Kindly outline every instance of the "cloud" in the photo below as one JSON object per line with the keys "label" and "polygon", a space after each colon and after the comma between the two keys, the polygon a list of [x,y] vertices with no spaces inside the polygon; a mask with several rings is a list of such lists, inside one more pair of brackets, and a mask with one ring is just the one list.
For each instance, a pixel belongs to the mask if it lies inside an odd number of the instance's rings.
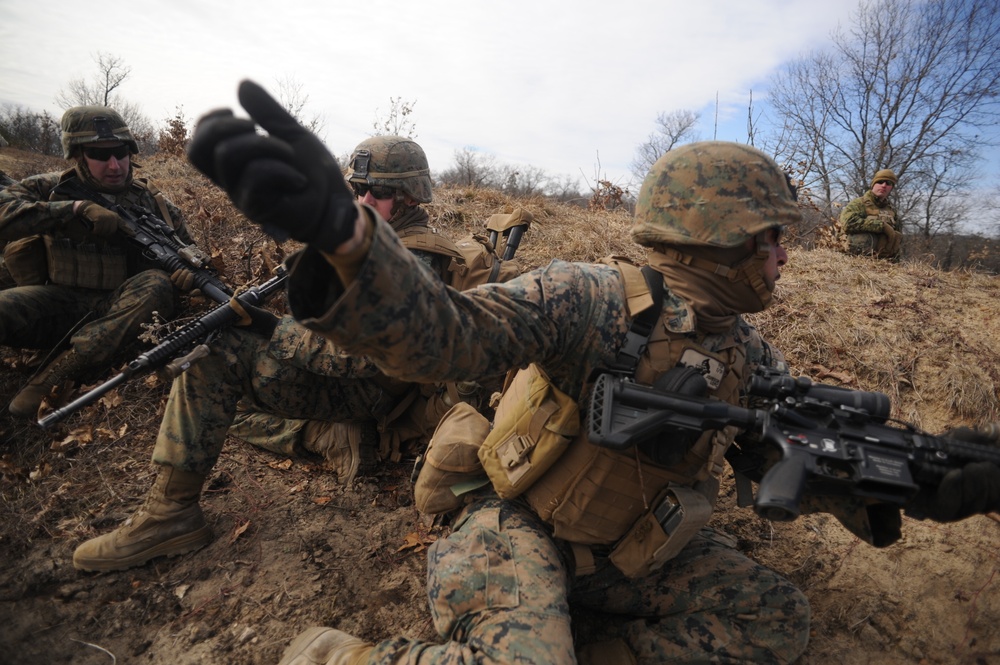
{"label": "cloud", "polygon": [[235,91],[240,78],[251,78],[274,91],[278,80],[293,78],[309,98],[308,112],[325,118],[325,137],[337,155],[346,152],[370,133],[376,110],[387,111],[391,96],[416,103],[413,118],[434,170],[448,168],[455,150],[474,145],[506,162],[531,164],[555,174],[592,177],[597,161],[612,178],[625,177],[635,149],[651,132],[658,112],[684,108],[703,111],[706,138],[711,138],[716,95],[720,101],[720,122],[728,123],[726,139],[745,139],[745,109],[751,88],[756,91],[779,64],[824,41],[851,10],[839,3],[768,0],[683,2],[663,0],[557,3],[511,0],[501,5],[451,0],[423,0],[418,4],[375,0],[363,4],[244,1],[240,3],[183,0],[82,11],[78,2],[49,0],[44,13],[26,2],[6,7],[0,34],[0,103],[13,103],[61,115],[54,98],[72,79],[97,73],[93,57],[99,50],[119,56],[133,69],[120,94],[139,104],[156,124],[172,117],[179,106],[190,119],[216,106],[236,106]]}

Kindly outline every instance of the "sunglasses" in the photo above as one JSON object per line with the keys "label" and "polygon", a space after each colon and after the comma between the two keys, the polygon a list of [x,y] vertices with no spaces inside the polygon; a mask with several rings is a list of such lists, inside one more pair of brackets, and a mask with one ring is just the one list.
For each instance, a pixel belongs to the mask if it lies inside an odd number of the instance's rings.
{"label": "sunglasses", "polygon": [[354,193],[358,198],[362,198],[370,192],[373,198],[379,200],[391,199],[395,196],[396,190],[394,187],[375,185],[369,185],[361,183],[351,183]]}
{"label": "sunglasses", "polygon": [[130,147],[126,144],[113,147],[83,147],[83,153],[88,158],[97,161],[106,162],[112,157],[121,160],[130,155]]}
{"label": "sunglasses", "polygon": [[876,184],[885,184],[892,185],[894,184],[890,181],[886,180],[879,180],[874,183]]}

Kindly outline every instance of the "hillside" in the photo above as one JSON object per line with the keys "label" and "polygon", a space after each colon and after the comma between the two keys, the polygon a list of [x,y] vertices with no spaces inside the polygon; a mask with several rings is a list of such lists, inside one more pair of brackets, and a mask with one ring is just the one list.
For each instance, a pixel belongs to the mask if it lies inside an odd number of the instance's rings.
{"label": "hillside", "polygon": [[[6,405],[30,374],[31,355],[0,348],[0,553],[6,563],[0,582],[0,663],[97,665],[106,663],[263,665],[275,663],[292,637],[310,624],[332,625],[372,640],[397,634],[433,636],[423,590],[425,546],[436,537],[411,506],[410,461],[387,465],[345,489],[319,467],[300,460],[286,460],[231,439],[208,485],[203,504],[217,539],[202,551],[118,574],[78,574],[71,565],[72,550],[84,540],[113,528],[139,507],[152,480],[149,459],[169,386],[154,379],[134,381],[50,433],[7,416]],[[970,272],[939,272],[919,262],[887,263],[791,247],[774,306],[753,320],[786,356],[794,371],[821,382],[888,393],[896,417],[936,433],[952,426],[1000,421],[1000,280]],[[860,542],[828,515],[809,515],[790,523],[771,523],[736,505],[729,485],[714,524],[735,537],[744,552],[790,577],[808,594],[812,607],[812,638],[804,665],[1000,663],[1000,557],[996,546],[1000,523],[986,516],[947,526],[904,519],[904,540],[880,551]],[[525,269],[554,257],[587,261],[609,254],[643,255],[628,239],[629,218],[623,213],[592,212],[535,199],[515,201],[489,190],[440,189],[429,209],[437,226],[455,238],[477,228],[492,214],[523,206],[536,217],[516,260]],[[232,210],[225,198],[181,159],[158,157],[143,160],[143,171],[186,213],[200,246],[210,249],[235,285],[258,281],[291,247],[278,247]],[[60,167],[62,163],[0,148],[0,168],[15,178]],[[608,617],[579,615],[576,629],[588,640],[608,625]],[[191,302],[186,317],[207,305]]]}

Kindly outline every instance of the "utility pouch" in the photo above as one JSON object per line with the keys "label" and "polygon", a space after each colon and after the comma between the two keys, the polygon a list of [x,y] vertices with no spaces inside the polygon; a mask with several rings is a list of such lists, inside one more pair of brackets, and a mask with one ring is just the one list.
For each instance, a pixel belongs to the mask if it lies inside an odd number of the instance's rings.
{"label": "utility pouch", "polygon": [[17,286],[41,285],[46,283],[48,272],[45,243],[41,234],[10,241],[3,250],[4,264]]}
{"label": "utility pouch", "polygon": [[48,265],[48,277],[51,283],[74,287],[101,290],[113,290],[122,284],[127,277],[127,260],[124,250],[109,244],[76,243],[68,238],[45,235],[44,239]]}
{"label": "utility pouch", "polygon": [[703,493],[693,488],[672,485],[662,492],[653,508],[640,517],[614,548],[609,557],[613,564],[629,578],[642,577],[656,570],[679,553],[697,532],[708,523],[712,513],[712,505]]}
{"label": "utility pouch", "polygon": [[527,368],[519,370],[498,401],[493,427],[479,451],[479,457],[498,495],[506,499],[516,497],[533,484],[561,456],[580,429],[579,405],[573,399],[554,386],[542,370],[534,363]]}
{"label": "utility pouch", "polygon": [[414,495],[416,508],[424,514],[437,515],[457,509],[463,505],[463,494],[488,484],[488,480],[478,458],[478,451],[489,430],[489,421],[468,403],[459,402],[445,413],[434,433],[425,452],[418,458],[415,469]]}

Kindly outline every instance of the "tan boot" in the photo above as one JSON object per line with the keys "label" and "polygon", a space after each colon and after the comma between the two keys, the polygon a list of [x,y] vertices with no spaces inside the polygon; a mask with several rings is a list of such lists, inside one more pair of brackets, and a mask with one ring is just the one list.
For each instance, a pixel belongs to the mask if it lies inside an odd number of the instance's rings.
{"label": "tan boot", "polygon": [[279,665],[361,665],[366,662],[374,646],[339,630],[322,627],[313,627],[298,635],[284,653]]}
{"label": "tan boot", "polygon": [[194,551],[209,543],[213,537],[210,526],[206,524],[198,502],[205,476],[180,470],[167,466],[162,466],[145,502],[138,512],[116,530],[85,542],[76,549],[72,562],[76,569],[90,571],[103,571],[122,570],[141,565],[158,556],[174,556]]}
{"label": "tan boot", "polygon": [[61,353],[47,366],[33,377],[26,386],[19,391],[9,405],[10,412],[15,416],[27,418],[36,418],[43,399],[49,395],[55,387],[73,379],[85,366],[72,348]]}
{"label": "tan boot", "polygon": [[374,423],[339,423],[319,421],[309,421],[303,429],[302,446],[308,451],[322,456],[330,468],[336,472],[339,481],[345,485],[351,484],[360,470],[368,470],[374,466],[379,434]]}

